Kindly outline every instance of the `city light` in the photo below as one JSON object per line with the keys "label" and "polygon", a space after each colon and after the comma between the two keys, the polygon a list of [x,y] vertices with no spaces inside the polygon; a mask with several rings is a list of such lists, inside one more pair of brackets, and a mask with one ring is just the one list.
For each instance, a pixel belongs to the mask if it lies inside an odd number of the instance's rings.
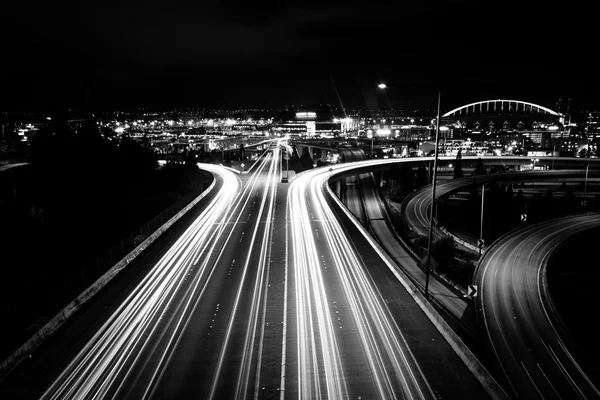
{"label": "city light", "polygon": [[379,83],[381,84],[378,84],[378,88],[383,89],[387,88],[387,85],[383,83]]}

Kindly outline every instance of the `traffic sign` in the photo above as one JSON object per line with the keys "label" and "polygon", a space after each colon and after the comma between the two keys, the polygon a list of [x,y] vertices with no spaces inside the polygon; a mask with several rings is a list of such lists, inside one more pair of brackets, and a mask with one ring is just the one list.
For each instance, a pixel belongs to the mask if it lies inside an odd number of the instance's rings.
{"label": "traffic sign", "polygon": [[467,297],[472,298],[477,297],[478,290],[477,285],[468,285],[467,296]]}
{"label": "traffic sign", "polygon": [[244,165],[246,164],[242,163],[240,164],[241,168],[244,168],[246,166]]}
{"label": "traffic sign", "polygon": [[581,202],[581,206],[584,207],[586,207],[586,200],[582,200]]}
{"label": "traffic sign", "polygon": [[478,239],[477,241],[477,245],[480,249],[484,244],[484,239]]}
{"label": "traffic sign", "polygon": [[522,212],[521,217],[521,221],[525,222],[526,220],[527,222],[527,214],[523,214]]}

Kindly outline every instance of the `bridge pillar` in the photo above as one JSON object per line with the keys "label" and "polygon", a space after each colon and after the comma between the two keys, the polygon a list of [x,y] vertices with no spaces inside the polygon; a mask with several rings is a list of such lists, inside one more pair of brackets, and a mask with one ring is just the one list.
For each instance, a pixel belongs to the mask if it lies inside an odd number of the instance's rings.
{"label": "bridge pillar", "polygon": [[433,180],[433,172],[432,174],[433,168],[433,161],[429,161],[427,168],[428,170],[428,182],[431,184]]}
{"label": "bridge pillar", "polygon": [[377,171],[373,172],[374,179],[377,187],[381,187],[382,181],[382,172],[380,171]]}
{"label": "bridge pillar", "polygon": [[341,179],[339,179],[333,183],[333,190],[337,197],[341,200]]}

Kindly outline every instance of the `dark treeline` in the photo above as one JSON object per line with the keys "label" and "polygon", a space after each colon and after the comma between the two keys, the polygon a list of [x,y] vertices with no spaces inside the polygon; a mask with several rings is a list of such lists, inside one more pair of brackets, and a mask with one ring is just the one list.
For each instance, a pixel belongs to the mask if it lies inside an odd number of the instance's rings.
{"label": "dark treeline", "polygon": [[0,240],[2,251],[2,313],[9,325],[16,327],[33,323],[36,317],[51,314],[56,308],[56,302],[61,300],[62,282],[116,243],[163,210],[185,196],[202,190],[202,180],[210,180],[211,176],[200,171],[193,160],[180,164],[170,164],[158,169],[157,158],[148,143],[138,143],[128,137],[108,138],[101,135],[91,120],[76,132],[54,124],[37,133],[30,147],[31,165],[0,172]]}

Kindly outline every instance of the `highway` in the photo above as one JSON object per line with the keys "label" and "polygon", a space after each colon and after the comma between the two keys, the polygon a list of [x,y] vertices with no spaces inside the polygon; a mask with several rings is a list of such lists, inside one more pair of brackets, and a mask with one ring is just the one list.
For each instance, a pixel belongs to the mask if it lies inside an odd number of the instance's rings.
{"label": "highway", "polygon": [[[326,192],[328,178],[336,172],[353,166],[344,164],[329,171],[325,167],[297,175],[290,185],[288,198],[290,239],[292,244],[292,256],[289,269],[293,272],[294,289],[289,298],[297,313],[290,321],[288,332],[296,331],[295,346],[289,346],[286,373],[290,387],[286,385],[286,391],[291,398],[314,399],[376,398],[413,399],[435,398],[445,383],[462,381],[450,397],[465,393],[477,393],[478,398],[488,397],[466,367],[456,356],[444,359],[450,350],[448,343],[431,341],[439,348],[424,357],[421,351],[417,354],[413,350],[419,340],[414,337],[415,328],[425,337],[437,334],[436,329],[418,307],[393,313],[390,308],[406,307],[414,303],[371,247],[355,245],[350,239],[348,229],[341,225]],[[430,362],[441,362],[442,358],[446,368],[432,373]],[[411,327],[405,326],[406,321],[411,321]],[[289,337],[288,342],[294,343],[294,339]]]}
{"label": "highway", "polygon": [[[481,175],[450,180],[438,181],[436,188],[436,201],[452,192],[456,191],[462,188],[475,183],[480,185],[486,182],[495,181],[505,183],[529,182],[534,181],[560,181],[567,180],[572,181],[577,180],[582,181],[585,177],[585,170],[553,170],[549,171],[535,171],[503,173],[499,174]],[[423,236],[427,236],[429,231],[429,218],[431,199],[431,185],[427,185],[406,198],[402,205],[402,217],[409,227],[417,233]],[[600,171],[589,171],[589,181],[600,179]],[[441,238],[444,234],[439,228],[434,227],[434,240]]]}
{"label": "highway", "polygon": [[[57,371],[43,369],[49,361],[36,353],[29,371],[52,375],[51,384],[38,387],[34,372],[18,381],[23,387],[1,390],[10,398],[75,399],[252,398],[256,399],[297,398],[302,399],[391,398],[422,399],[470,397],[488,398],[487,392],[364,237],[349,225],[339,222],[348,218],[333,209],[326,182],[333,173],[356,166],[335,166],[332,172],[322,168],[296,175],[291,184],[280,184],[280,153],[268,150],[249,174],[236,174],[230,169],[205,163],[199,167],[213,173],[222,188],[195,221],[148,268],[142,280],[122,296],[122,301],[99,323],[90,325],[91,331],[74,340],[68,362]],[[364,216],[371,218],[377,210],[368,206]]]}
{"label": "highway", "polygon": [[[480,286],[478,302],[489,338],[496,355],[516,397],[526,399],[596,399],[600,397],[600,393],[579,366],[560,335],[546,289],[546,263],[556,247],[570,236],[588,229],[600,226],[600,214],[589,213],[561,218],[525,227],[503,237],[492,245],[481,261],[476,274],[476,283]],[[596,318],[596,309],[590,308],[590,324]]]}
{"label": "highway", "polygon": [[243,182],[233,173],[221,167],[202,164],[201,168],[210,171],[224,180],[223,189],[212,203],[152,268],[142,281],[86,344],[66,368],[42,394],[42,399],[139,398],[199,398],[208,399],[257,397],[265,380],[271,381],[274,375],[279,383],[280,365],[262,363],[264,353],[273,349],[280,355],[282,344],[281,335],[265,335],[266,321],[282,321],[283,311],[267,309],[268,290],[273,280],[270,270],[270,260],[275,192],[279,177],[279,151],[269,151],[260,161],[254,174],[242,176]]}
{"label": "highway", "polygon": [[[360,174],[360,194],[367,218],[368,224],[364,225],[369,228],[372,234],[396,263],[403,269],[417,286],[424,290],[426,275],[415,259],[417,256],[411,252],[409,248],[396,233],[391,223],[380,195],[377,191],[372,174]],[[442,303],[445,310],[453,317],[455,322],[469,333],[473,334],[471,327],[473,313],[464,299],[458,296],[435,278],[430,280],[429,287],[431,301]]]}

